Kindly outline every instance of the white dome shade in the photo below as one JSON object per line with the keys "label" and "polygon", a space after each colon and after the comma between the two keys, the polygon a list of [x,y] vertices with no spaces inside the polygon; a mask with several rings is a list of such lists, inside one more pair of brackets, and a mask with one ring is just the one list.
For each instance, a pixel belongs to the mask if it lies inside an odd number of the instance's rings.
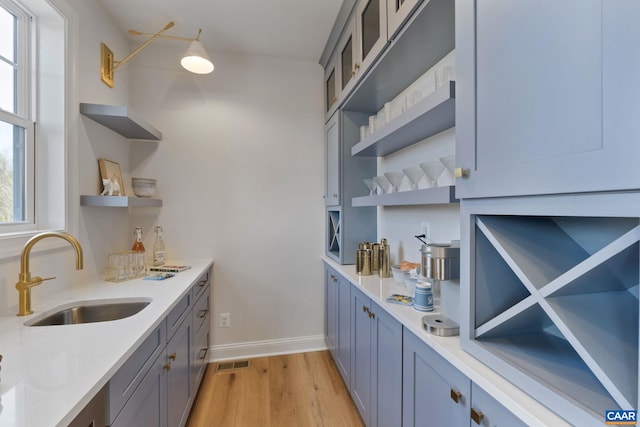
{"label": "white dome shade", "polygon": [[188,71],[198,74],[206,74],[211,73],[214,69],[214,65],[210,60],[203,46],[197,39],[192,42],[181,60],[181,65]]}

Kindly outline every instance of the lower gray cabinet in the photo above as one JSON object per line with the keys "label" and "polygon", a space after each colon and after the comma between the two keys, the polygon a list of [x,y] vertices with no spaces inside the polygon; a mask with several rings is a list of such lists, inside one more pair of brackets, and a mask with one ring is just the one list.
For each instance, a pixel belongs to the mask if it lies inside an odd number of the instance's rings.
{"label": "lower gray cabinet", "polygon": [[525,427],[523,422],[438,354],[409,330],[404,329],[403,356],[403,422],[402,427],[435,426],[442,426]]}
{"label": "lower gray cabinet", "polygon": [[185,426],[206,366],[206,355],[208,351],[210,326],[209,321],[209,272],[205,272],[191,291],[181,299],[162,322],[132,355],[111,379],[108,385],[107,424],[116,427],[144,426],[149,427],[180,427]]}
{"label": "lower gray cabinet", "polygon": [[352,285],[351,290],[351,386],[350,391],[353,399],[366,425],[372,427],[401,426],[402,414],[402,325],[378,305]]}
{"label": "lower gray cabinet", "polygon": [[327,345],[331,353],[335,363],[348,389],[350,389],[351,379],[351,326],[350,321],[351,305],[350,298],[351,286],[350,282],[342,277],[331,267],[325,265],[325,285],[326,297],[325,314],[326,318],[325,331]]}

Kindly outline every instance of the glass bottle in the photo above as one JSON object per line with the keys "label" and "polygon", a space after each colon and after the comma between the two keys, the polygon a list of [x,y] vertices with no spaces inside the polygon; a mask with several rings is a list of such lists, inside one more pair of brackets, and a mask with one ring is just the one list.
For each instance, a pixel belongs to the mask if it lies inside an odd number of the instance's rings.
{"label": "glass bottle", "polygon": [[142,228],[140,227],[136,227],[134,233],[136,237],[132,249],[132,251],[144,253],[145,252],[145,248],[142,241]]}
{"label": "glass bottle", "polygon": [[159,266],[164,265],[166,260],[165,257],[165,244],[163,238],[163,230],[161,226],[156,226],[155,230],[156,238],[153,247],[153,266]]}

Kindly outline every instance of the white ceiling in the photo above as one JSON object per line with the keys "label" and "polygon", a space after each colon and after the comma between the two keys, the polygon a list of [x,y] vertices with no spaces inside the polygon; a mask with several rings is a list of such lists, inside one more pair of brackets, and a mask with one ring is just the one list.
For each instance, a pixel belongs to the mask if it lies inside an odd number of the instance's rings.
{"label": "white ceiling", "polygon": [[[198,28],[203,30],[200,40],[209,52],[222,51],[239,52],[307,60],[318,61],[343,0],[97,0],[125,34],[129,28],[148,33],[154,33],[159,31],[171,20],[175,21],[175,26],[164,34],[185,37],[196,37]],[[132,41],[145,41],[142,37],[130,36]]]}

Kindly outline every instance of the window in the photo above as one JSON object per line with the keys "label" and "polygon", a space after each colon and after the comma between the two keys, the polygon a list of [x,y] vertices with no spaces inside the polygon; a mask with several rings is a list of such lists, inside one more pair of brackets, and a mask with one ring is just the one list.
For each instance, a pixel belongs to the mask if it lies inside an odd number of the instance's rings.
{"label": "window", "polygon": [[34,126],[30,113],[31,109],[30,94],[32,94],[29,58],[30,36],[30,16],[14,3],[4,0],[0,0],[0,232],[4,233],[35,229],[34,200]]}
{"label": "window", "polygon": [[[77,132],[72,124],[77,112],[77,81],[78,17],[76,11],[64,0],[0,0],[0,259],[17,256],[30,236],[42,231],[57,230],[76,232],[79,212],[77,189],[74,185],[77,172]],[[55,239],[38,246],[37,251],[63,246],[64,242]]]}

